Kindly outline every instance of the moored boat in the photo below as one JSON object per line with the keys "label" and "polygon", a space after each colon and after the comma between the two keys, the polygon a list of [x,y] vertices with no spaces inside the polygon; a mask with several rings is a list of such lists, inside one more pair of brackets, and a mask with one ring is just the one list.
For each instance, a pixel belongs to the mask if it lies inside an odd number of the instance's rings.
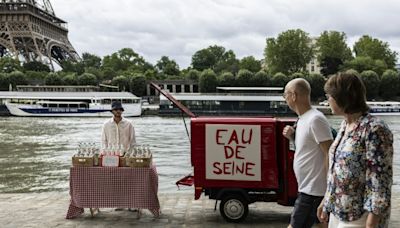
{"label": "moored boat", "polygon": [[116,100],[121,101],[124,108],[124,117],[133,117],[141,115],[141,105],[140,98],[128,92],[0,92],[0,100],[5,104],[11,115],[18,116],[31,116],[54,117],[95,117],[112,116],[111,109],[111,103]]}

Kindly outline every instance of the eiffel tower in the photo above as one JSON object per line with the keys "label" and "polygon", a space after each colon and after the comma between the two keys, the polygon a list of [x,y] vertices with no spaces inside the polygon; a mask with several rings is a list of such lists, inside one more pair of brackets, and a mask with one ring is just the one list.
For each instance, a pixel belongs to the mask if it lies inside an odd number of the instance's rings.
{"label": "eiffel tower", "polygon": [[58,64],[65,60],[71,60],[76,61],[80,58],[68,39],[68,34],[67,23],[56,16],[49,0],[44,0],[40,2],[33,0],[0,0],[0,57],[6,56],[10,56],[24,62],[38,61],[50,66],[54,71],[54,61]]}

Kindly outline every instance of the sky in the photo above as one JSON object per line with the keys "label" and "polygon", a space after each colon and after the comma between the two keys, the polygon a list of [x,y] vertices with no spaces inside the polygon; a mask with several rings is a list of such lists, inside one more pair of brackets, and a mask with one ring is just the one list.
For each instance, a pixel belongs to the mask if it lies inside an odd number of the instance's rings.
{"label": "sky", "polygon": [[68,22],[69,36],[70,41],[80,55],[85,52],[103,57],[111,54],[123,48],[131,48],[154,65],[163,56],[167,56],[177,62],[182,70],[190,65],[192,55],[197,51],[212,45],[218,45],[233,50],[238,59],[251,55],[258,59],[262,59],[267,38],[276,37],[281,33],[289,29],[301,29],[306,32],[312,37],[316,37],[324,31],[334,30],[346,33],[350,48],[361,36],[366,34],[388,43],[391,49],[400,53],[400,1],[396,0],[248,0],[84,0],[51,0],[56,16]]}

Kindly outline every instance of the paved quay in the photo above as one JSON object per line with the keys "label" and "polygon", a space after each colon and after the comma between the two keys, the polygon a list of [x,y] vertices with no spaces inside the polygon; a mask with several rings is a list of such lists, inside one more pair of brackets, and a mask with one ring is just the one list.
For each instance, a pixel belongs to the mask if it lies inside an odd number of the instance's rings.
{"label": "paved quay", "polygon": [[[171,194],[159,194],[159,198],[161,206],[162,214],[159,218],[154,218],[150,211],[144,210],[142,217],[138,219],[136,212],[125,211],[115,211],[112,209],[101,209],[101,212],[92,218],[88,209],[86,209],[84,214],[74,219],[68,220],[65,217],[69,203],[69,196],[67,192],[59,193],[7,194],[0,194],[0,227],[5,228],[38,227],[101,227],[214,227],[266,227],[277,228],[286,227],[290,216],[291,207],[280,206],[275,203],[254,203],[249,206],[249,215],[245,221],[239,224],[230,224],[225,222],[220,215],[218,207],[214,212],[215,201],[202,196],[200,200],[193,200],[193,194],[178,192]],[[396,228],[400,226],[400,193],[392,198],[392,216],[390,227]]]}

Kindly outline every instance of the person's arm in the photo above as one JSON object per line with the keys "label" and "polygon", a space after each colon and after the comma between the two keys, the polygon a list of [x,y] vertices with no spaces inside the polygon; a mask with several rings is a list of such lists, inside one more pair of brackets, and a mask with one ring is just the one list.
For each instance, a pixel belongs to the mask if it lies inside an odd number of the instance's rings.
{"label": "person's arm", "polygon": [[130,136],[129,140],[131,148],[134,144],[136,144],[135,130],[132,123],[130,125],[131,130],[130,128]]}
{"label": "person's arm", "polygon": [[324,154],[325,158],[324,161],[325,159],[325,167],[327,172],[329,168],[329,149],[333,141],[334,140],[328,140],[326,141],[320,142],[319,146],[320,146],[321,149]]}
{"label": "person's arm", "polygon": [[102,134],[101,138],[102,142],[102,146],[103,146],[107,147],[108,145],[108,143],[106,131],[106,124],[104,124],[102,128]]}
{"label": "person's arm", "polygon": [[289,140],[294,140],[294,135],[295,131],[294,127],[293,127],[289,125],[287,125],[283,130],[282,135],[283,133],[283,136]]}
{"label": "person's arm", "polygon": [[364,198],[364,209],[369,212],[367,219],[366,226],[368,228],[376,228],[379,223],[381,216],[387,213],[390,208],[392,177],[393,141],[393,137],[391,132],[385,126],[375,126],[366,137],[365,141],[366,149],[366,178]]}

